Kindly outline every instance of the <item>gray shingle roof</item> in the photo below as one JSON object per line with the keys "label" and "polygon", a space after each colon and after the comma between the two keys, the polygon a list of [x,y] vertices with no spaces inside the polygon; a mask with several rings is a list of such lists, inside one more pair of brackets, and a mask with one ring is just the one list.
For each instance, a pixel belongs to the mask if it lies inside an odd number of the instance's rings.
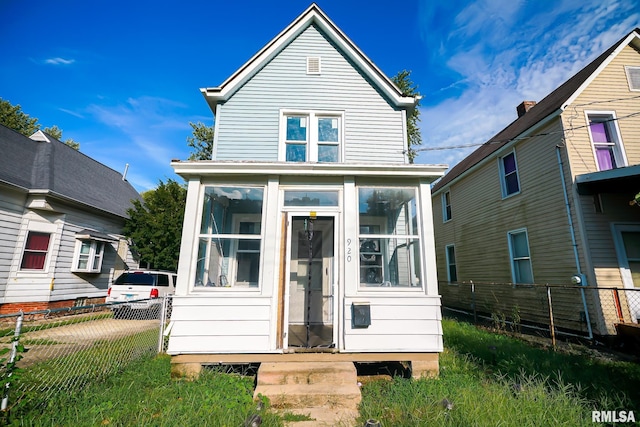
{"label": "gray shingle roof", "polygon": [[633,33],[640,34],[640,28],[636,28],[622,38],[576,74],[535,105],[525,114],[514,121],[457,164],[433,187],[432,192],[434,193],[507,144],[527,130],[558,110],[564,107],[564,103],[579,89],[608,57]]}
{"label": "gray shingle roof", "polygon": [[51,142],[34,141],[0,124],[0,181],[27,190],[48,190],[55,194],[122,217],[127,217],[126,210],[131,207],[131,199],[140,199],[140,196],[130,183],[123,181],[121,174],[57,140],[49,135],[45,135]]}

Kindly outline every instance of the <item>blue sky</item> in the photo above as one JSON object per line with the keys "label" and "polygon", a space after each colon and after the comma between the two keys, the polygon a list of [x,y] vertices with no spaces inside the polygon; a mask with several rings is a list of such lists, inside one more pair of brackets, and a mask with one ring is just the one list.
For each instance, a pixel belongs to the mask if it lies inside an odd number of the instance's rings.
{"label": "blue sky", "polygon": [[[308,7],[311,2],[294,0],[197,1],[97,0],[0,0],[0,96],[38,119],[43,127],[56,125],[63,130],[63,139],[71,138],[81,144],[80,151],[120,172],[129,164],[128,179],[140,192],[154,187],[159,180],[178,179],[169,165],[171,159],[186,159],[190,153],[185,140],[191,133],[189,122],[213,123],[212,115],[198,88],[217,86]],[[474,148],[440,149],[483,142],[516,118],[516,107],[522,100],[539,100],[640,23],[640,0],[511,0],[445,1],[409,0],[393,3],[376,0],[320,0],[316,2],[362,51],[389,76],[408,68],[423,97],[421,110],[423,146],[416,163],[456,164]]]}

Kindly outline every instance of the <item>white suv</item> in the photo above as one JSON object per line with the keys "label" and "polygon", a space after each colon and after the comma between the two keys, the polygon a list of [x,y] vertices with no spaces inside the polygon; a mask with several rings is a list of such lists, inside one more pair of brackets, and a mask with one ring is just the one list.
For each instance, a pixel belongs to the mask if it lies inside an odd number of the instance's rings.
{"label": "white suv", "polygon": [[[105,301],[108,303],[122,303],[112,305],[115,318],[156,318],[161,308],[161,297],[175,294],[176,274],[171,272],[163,271],[141,270],[126,271],[126,272],[119,276],[108,290],[107,296]],[[141,315],[143,313],[148,316]]]}

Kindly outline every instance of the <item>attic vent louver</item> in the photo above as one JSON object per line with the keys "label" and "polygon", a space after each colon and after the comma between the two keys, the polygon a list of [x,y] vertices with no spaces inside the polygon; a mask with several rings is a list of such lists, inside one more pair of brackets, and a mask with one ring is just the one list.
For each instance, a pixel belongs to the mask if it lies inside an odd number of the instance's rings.
{"label": "attic vent louver", "polygon": [[632,66],[627,66],[626,69],[629,86],[630,90],[635,91],[640,91],[640,67]]}
{"label": "attic vent louver", "polygon": [[307,74],[320,74],[321,57],[307,57]]}

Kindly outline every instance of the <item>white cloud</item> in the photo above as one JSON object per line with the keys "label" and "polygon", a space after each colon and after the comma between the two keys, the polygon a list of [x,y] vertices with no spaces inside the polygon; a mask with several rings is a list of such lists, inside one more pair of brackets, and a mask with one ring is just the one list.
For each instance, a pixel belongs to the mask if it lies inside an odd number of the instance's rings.
{"label": "white cloud", "polygon": [[76,59],[67,59],[59,57],[54,57],[56,58],[51,58],[44,60],[44,63],[50,65],[70,65],[74,63]]}
{"label": "white cloud", "polygon": [[[582,1],[562,0],[542,8],[538,2],[499,0],[478,0],[470,4],[448,6],[459,9],[450,22],[437,22],[442,33],[449,35],[443,40],[428,39],[426,28],[423,33],[427,48],[436,48],[438,55],[429,52],[432,67],[443,67],[451,71],[451,82],[427,95],[424,100],[437,99],[421,109],[422,116],[423,148],[446,147],[483,143],[517,118],[515,107],[524,100],[539,101],[640,23],[640,13],[632,2],[620,0],[601,1],[597,0]],[[453,166],[471,152],[474,148],[461,148],[453,150],[423,150],[415,161],[421,163],[447,163]],[[425,27],[436,23],[438,9],[422,11],[421,25]],[[452,97],[441,99],[446,93],[456,93]]]}

